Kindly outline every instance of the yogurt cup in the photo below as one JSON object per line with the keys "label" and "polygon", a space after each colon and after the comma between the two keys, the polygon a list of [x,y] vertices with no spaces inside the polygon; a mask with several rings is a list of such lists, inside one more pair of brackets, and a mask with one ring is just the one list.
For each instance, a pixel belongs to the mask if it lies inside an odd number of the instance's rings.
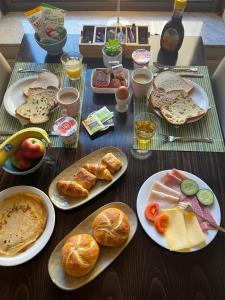
{"label": "yogurt cup", "polygon": [[73,144],[76,142],[78,125],[76,120],[74,118],[67,116],[63,116],[55,121],[55,123],[53,127],[54,132],[61,136],[64,144]]}
{"label": "yogurt cup", "polygon": [[134,69],[141,68],[148,66],[149,63],[151,59],[151,55],[150,51],[149,51],[145,49],[136,49],[132,54],[133,65]]}

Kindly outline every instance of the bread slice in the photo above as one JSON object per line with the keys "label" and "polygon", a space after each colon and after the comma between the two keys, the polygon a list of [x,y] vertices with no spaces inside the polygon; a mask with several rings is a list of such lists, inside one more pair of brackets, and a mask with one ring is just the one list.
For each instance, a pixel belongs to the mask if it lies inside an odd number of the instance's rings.
{"label": "bread slice", "polygon": [[31,88],[40,88],[47,89],[48,87],[52,87],[59,88],[60,86],[60,82],[58,78],[54,73],[48,72],[47,71],[39,74],[37,79],[30,84],[24,88],[23,92],[27,97],[28,95],[30,87]]}
{"label": "bread slice", "polygon": [[40,88],[31,88],[33,89],[29,89],[28,96],[25,100],[25,102],[19,106],[16,110],[17,115],[30,121],[30,123],[35,124],[41,124],[46,122],[50,119],[49,118],[48,116],[52,109],[56,107],[58,104],[56,97],[57,89],[53,88],[44,89]]}
{"label": "bread slice", "polygon": [[181,125],[185,123],[190,119],[195,118],[201,116],[205,114],[205,111],[196,104],[192,99],[192,98],[187,95],[183,95],[183,96],[178,97],[170,103],[167,105],[163,105],[160,109],[161,113],[166,120],[170,123],[174,125]]}
{"label": "bread slice", "polygon": [[163,92],[165,91],[161,89],[155,89],[151,94],[149,99],[150,105],[151,103],[153,107],[158,109],[159,108],[164,105],[168,104],[174,100],[178,97],[183,95],[184,93],[187,94],[183,91],[171,91],[167,93]]}
{"label": "bread slice", "polygon": [[153,85],[154,83],[155,88],[159,88],[163,89],[166,93],[172,91],[182,90],[188,93],[192,90],[194,86],[177,74],[171,71],[166,71],[159,73],[159,74],[155,79]]}

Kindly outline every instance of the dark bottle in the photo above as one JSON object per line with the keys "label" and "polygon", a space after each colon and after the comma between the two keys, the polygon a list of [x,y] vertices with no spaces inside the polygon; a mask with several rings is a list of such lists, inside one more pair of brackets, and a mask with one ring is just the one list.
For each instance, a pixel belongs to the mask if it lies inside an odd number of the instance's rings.
{"label": "dark bottle", "polygon": [[184,36],[184,30],[182,22],[182,18],[187,2],[187,0],[175,0],[174,5],[174,9],[173,14],[171,19],[164,27],[162,32],[161,39],[160,43],[161,49],[170,52],[177,52],[180,48],[182,44]]}

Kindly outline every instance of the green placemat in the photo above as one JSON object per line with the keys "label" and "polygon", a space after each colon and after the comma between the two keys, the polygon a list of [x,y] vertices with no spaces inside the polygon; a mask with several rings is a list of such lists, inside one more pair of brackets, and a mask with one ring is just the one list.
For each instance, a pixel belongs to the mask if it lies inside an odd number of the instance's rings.
{"label": "green placemat", "polygon": [[[80,110],[76,117],[78,125],[77,138],[75,143],[70,145],[63,145],[61,137],[57,136],[49,136],[52,142],[52,146],[55,147],[77,148],[79,135],[79,129],[80,125],[81,115],[84,93],[85,79],[86,69],[86,65],[83,65],[83,74],[82,79],[76,81],[72,81],[68,79],[68,78],[63,71],[61,64],[57,63],[47,63],[43,64],[29,63],[16,63],[13,70],[8,86],[9,87],[19,79],[30,76],[35,75],[35,73],[19,73],[18,70],[19,68],[26,69],[42,69],[44,68],[56,73],[59,78],[61,82],[61,87],[74,87],[78,89],[80,93]],[[25,125],[27,126],[22,126],[19,121],[15,118],[8,114],[4,107],[3,102],[0,108],[0,130],[5,131],[9,131],[16,132],[24,128],[33,126],[31,124]],[[37,126],[49,131],[52,131],[53,125],[55,120],[59,118],[61,113],[60,109],[56,108],[51,114],[48,122]],[[7,135],[1,135],[1,139],[4,139],[8,137]]]}
{"label": "green placemat", "polygon": [[[164,120],[159,118],[160,120],[161,127],[151,140],[150,142],[146,144],[144,150],[160,150],[183,151],[221,152],[225,152],[223,138],[219,122],[218,116],[212,91],[210,79],[207,66],[198,66],[198,72],[204,74],[204,78],[185,78],[193,81],[204,88],[208,96],[209,100],[210,109],[204,117],[198,121],[194,123],[186,124],[178,128],[176,128]],[[162,138],[159,133],[177,136],[193,137],[208,137],[213,139],[213,143],[191,142],[179,142],[167,143],[163,142]],[[134,105],[134,117],[138,114],[142,112],[153,112],[146,98],[138,99],[134,97],[133,101]],[[134,145],[133,145],[135,149],[140,149],[140,145],[138,145],[137,141],[134,134]],[[154,73],[155,69],[152,70]]]}

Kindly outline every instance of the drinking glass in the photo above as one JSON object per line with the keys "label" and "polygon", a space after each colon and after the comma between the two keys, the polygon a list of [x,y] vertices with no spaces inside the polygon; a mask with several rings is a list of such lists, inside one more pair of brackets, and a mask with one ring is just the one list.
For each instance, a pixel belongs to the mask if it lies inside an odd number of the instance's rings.
{"label": "drinking glass", "polygon": [[61,57],[61,61],[65,72],[71,81],[72,80],[77,80],[81,78],[82,74],[82,62],[83,58],[82,54],[75,52],[71,52],[67,53],[64,53]]}

